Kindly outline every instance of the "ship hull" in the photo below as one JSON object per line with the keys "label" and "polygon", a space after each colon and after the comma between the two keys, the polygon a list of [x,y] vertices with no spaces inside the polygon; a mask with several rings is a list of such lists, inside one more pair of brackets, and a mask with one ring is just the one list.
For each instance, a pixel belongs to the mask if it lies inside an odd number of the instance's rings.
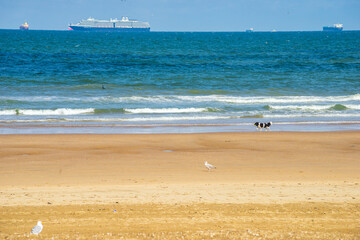
{"label": "ship hull", "polygon": [[121,28],[117,27],[115,28],[111,27],[107,28],[97,27],[90,27],[74,26],[70,26],[69,28],[76,31],[82,31],[101,32],[149,32],[150,30],[150,28]]}
{"label": "ship hull", "polygon": [[342,26],[341,28],[333,27],[323,27],[323,31],[337,32],[341,32],[343,30]]}

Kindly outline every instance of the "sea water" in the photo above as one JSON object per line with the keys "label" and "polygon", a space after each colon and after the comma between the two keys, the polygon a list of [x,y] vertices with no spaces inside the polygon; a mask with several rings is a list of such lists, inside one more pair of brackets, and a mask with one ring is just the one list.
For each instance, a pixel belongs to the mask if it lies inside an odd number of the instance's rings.
{"label": "sea water", "polygon": [[307,131],[352,130],[360,129],[360,32],[256,32],[250,33],[232,32],[169,32],[131,33],[107,33],[64,31],[34,31],[0,30],[0,133],[72,133],[76,132],[115,133],[197,132],[238,131],[254,131],[253,122],[273,122],[272,131]]}

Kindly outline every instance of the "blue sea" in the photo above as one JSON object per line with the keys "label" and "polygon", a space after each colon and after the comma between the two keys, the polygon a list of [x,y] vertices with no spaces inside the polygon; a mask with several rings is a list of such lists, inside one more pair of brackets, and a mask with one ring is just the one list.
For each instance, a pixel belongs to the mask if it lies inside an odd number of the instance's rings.
{"label": "blue sea", "polygon": [[272,131],[331,131],[360,129],[360,32],[217,32],[161,32],[139,33],[111,33],[60,31],[36,31],[0,30],[0,134],[25,133],[157,133],[224,132],[255,131],[254,122],[273,122]]}

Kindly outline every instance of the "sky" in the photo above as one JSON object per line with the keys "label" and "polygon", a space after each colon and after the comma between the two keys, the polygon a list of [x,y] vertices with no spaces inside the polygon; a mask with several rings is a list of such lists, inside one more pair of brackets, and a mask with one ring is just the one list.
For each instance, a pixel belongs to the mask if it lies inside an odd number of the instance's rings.
{"label": "sky", "polygon": [[325,26],[340,23],[344,24],[344,30],[360,30],[360,0],[0,0],[0,29],[16,29],[27,20],[30,29],[49,30],[67,30],[69,23],[77,24],[80,20],[92,17],[98,19],[120,18],[125,15],[131,19],[149,22],[151,26],[151,31],[244,31],[252,27],[256,31],[270,31],[274,29],[280,31],[320,31]]}

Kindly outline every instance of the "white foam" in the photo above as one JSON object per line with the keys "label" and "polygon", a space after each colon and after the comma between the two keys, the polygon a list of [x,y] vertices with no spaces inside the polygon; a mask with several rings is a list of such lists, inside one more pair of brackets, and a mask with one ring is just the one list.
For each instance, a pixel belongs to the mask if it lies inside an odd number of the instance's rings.
{"label": "white foam", "polygon": [[158,103],[169,102],[180,102],[184,101],[189,102],[220,102],[242,104],[262,104],[285,103],[317,103],[321,102],[338,103],[353,101],[360,101],[360,94],[353,94],[355,95],[335,96],[267,96],[245,97],[238,96],[216,95],[195,96],[191,95],[186,96],[172,95],[139,96],[119,97],[108,96],[104,97],[72,97],[50,96],[32,96],[26,97],[0,96],[0,99],[5,100],[10,100],[34,102],[39,101],[39,102],[46,101],[59,101],[64,102],[68,101],[75,102],[73,101],[90,102],[96,101],[111,102],[137,102],[141,103],[148,102]]}
{"label": "white foam", "polygon": [[264,104],[277,103],[302,103],[337,102],[360,101],[360,94],[353,94],[355,95],[335,96],[266,96],[246,97],[238,96],[216,95],[193,96],[193,95],[182,96],[176,95],[167,95],[145,96],[116,97],[100,97],[92,98],[93,101],[120,102],[141,102],[139,103],[148,102],[160,103],[163,102],[184,102],[182,101],[191,102],[221,102],[243,104],[259,104],[266,103]]}
{"label": "white foam", "polygon": [[132,113],[189,113],[204,112],[208,111],[208,108],[159,108],[139,108],[137,109],[123,109],[127,112]]}
{"label": "white foam", "polygon": [[76,115],[81,114],[92,113],[94,112],[94,108],[80,109],[60,108],[58,109],[44,109],[40,110],[28,109],[21,109],[15,110],[17,109],[7,110],[0,110],[0,115]]}
{"label": "white foam", "polygon": [[16,110],[0,110],[0,116],[3,115],[16,115]]}
{"label": "white foam", "polygon": [[272,103],[308,103],[317,102],[315,103],[322,102],[339,102],[356,101],[360,100],[360,94],[354,94],[356,95],[340,96],[298,96],[279,96],[273,97],[269,96],[249,97],[229,96],[219,95],[197,96],[177,96],[179,99],[187,101],[204,102],[208,102],[215,101],[232,103],[243,104],[259,104],[263,103],[267,104]]}
{"label": "white foam", "polygon": [[148,122],[155,121],[170,121],[193,120],[208,120],[225,119],[229,119],[233,117],[227,116],[184,116],[182,117],[150,117],[128,118],[79,118],[49,119],[37,119],[29,120],[31,119],[25,120],[0,120],[1,123],[21,123],[42,122],[143,122],[150,121]]}
{"label": "white foam", "polygon": [[[321,110],[326,110],[331,108],[335,106],[336,105],[270,105],[268,106],[272,109],[279,110],[316,110],[314,111]],[[347,105],[342,105],[349,109],[360,109],[360,105],[350,104],[345,104]]]}
{"label": "white foam", "polygon": [[344,102],[356,100],[360,100],[360,94],[355,94],[357,95],[343,96],[329,96],[325,97],[319,96],[289,96],[267,97],[263,97],[265,96],[257,97],[220,97],[219,100],[220,101],[238,103],[242,103],[247,104],[252,103],[308,103],[331,102]]}
{"label": "white foam", "polygon": [[345,106],[350,109],[360,110],[360,105],[348,104],[345,105]]}
{"label": "white foam", "polygon": [[271,109],[280,110],[323,110],[328,109],[334,105],[285,105],[279,106],[271,105],[269,106]]}

